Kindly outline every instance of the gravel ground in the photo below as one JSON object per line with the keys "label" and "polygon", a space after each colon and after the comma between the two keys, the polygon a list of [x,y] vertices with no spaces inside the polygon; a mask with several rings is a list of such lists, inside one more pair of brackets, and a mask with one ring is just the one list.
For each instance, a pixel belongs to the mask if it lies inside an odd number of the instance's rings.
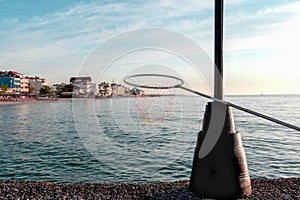
{"label": "gravel ground", "polygon": [[[188,190],[189,181],[185,180],[184,181],[166,182],[146,184],[124,183],[96,183],[74,184],[58,184],[46,182],[28,182],[6,181],[0,181],[0,199],[202,199]],[[258,179],[252,179],[252,195],[244,199],[300,199],[300,178],[292,178],[270,179],[260,178]]]}

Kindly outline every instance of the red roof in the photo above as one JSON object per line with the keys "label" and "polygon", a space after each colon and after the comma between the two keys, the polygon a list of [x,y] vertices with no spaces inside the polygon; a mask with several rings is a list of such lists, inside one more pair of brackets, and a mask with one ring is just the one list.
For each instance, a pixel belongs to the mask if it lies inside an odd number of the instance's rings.
{"label": "red roof", "polygon": [[13,71],[9,71],[10,74],[19,75],[21,75],[21,73]]}

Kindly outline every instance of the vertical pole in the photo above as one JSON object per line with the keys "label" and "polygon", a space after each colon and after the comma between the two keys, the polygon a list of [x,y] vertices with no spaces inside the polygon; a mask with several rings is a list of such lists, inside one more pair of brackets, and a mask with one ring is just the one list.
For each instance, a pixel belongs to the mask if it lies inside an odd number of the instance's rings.
{"label": "vertical pole", "polygon": [[214,58],[215,62],[214,81],[214,97],[218,99],[223,100],[223,16],[224,0],[215,0],[215,47],[214,51],[215,53]]}
{"label": "vertical pole", "polygon": [[[226,106],[226,112],[224,122],[222,122],[214,116],[223,116],[223,114],[216,110],[219,103],[215,101],[207,104],[204,116],[202,130],[198,134],[197,145],[195,149],[192,171],[190,181],[190,190],[204,198],[227,199],[236,199],[251,195],[251,181],[248,173],[248,169],[246,157],[241,138],[241,134],[236,132],[233,118],[233,114],[230,106]],[[223,100],[223,6],[224,0],[215,0],[215,63],[214,96],[216,99]],[[199,156],[200,150],[202,147],[206,145],[206,139],[211,137],[213,134],[213,137],[219,136],[217,142],[205,157]],[[213,129],[220,125],[222,130]]]}

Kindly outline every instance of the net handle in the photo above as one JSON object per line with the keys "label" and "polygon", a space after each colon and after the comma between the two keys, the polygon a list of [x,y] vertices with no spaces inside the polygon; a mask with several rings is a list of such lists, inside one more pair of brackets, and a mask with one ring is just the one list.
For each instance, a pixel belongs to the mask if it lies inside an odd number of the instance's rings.
{"label": "net handle", "polygon": [[181,86],[180,87],[181,89],[194,93],[201,96],[215,101],[232,107],[245,112],[259,117],[273,122],[284,126],[295,130],[300,131],[300,127],[296,126],[291,124],[277,119],[261,113],[251,110],[235,104],[231,103],[227,101],[220,100],[213,97],[197,91]]}

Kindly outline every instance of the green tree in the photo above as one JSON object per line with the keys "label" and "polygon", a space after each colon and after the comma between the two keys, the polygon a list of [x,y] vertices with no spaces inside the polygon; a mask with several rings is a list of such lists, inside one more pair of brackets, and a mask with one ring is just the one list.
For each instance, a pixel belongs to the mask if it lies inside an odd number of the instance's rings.
{"label": "green tree", "polygon": [[7,92],[8,88],[6,84],[2,84],[1,87],[1,93],[0,91],[1,94],[5,94]]}
{"label": "green tree", "polygon": [[134,87],[131,91],[130,89],[130,94],[133,95],[139,95],[140,94],[140,90],[138,88]]}
{"label": "green tree", "polygon": [[29,87],[29,94],[32,94],[34,92],[34,88],[33,87]]}
{"label": "green tree", "polygon": [[49,86],[45,86],[40,89],[40,94],[47,95],[51,95],[52,93],[51,88]]}
{"label": "green tree", "polygon": [[62,89],[61,88],[57,88],[56,90],[56,94],[59,95],[62,91]]}

